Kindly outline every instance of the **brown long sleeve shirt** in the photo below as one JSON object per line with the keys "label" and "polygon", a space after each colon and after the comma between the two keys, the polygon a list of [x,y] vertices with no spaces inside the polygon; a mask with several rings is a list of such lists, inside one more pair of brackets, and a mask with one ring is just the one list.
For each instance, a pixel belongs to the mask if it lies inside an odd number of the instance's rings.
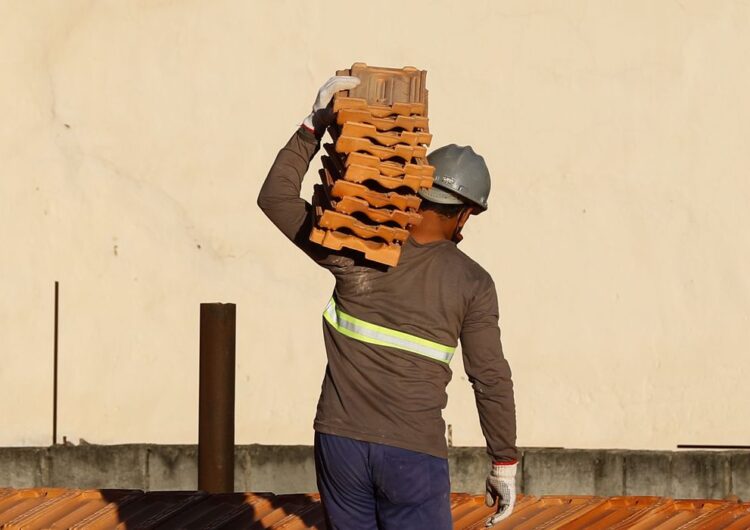
{"label": "brown long sleeve shirt", "polygon": [[[514,395],[509,365],[503,355],[498,324],[498,307],[495,287],[490,275],[448,240],[419,245],[411,237],[404,245],[398,267],[389,268],[369,266],[351,254],[331,251],[308,241],[312,220],[311,205],[300,197],[302,180],[320,145],[313,134],[301,127],[279,153],[260,191],[257,204],[280,230],[318,264],[329,270],[335,277],[334,299],[338,308],[357,319],[449,346],[456,346],[460,338],[465,369],[474,389],[479,416],[489,455],[496,460],[517,459]],[[317,431],[447,457],[443,411],[447,403],[446,387],[452,374],[448,364],[396,348],[363,342],[340,333],[324,319],[323,330],[328,360],[314,426]]]}

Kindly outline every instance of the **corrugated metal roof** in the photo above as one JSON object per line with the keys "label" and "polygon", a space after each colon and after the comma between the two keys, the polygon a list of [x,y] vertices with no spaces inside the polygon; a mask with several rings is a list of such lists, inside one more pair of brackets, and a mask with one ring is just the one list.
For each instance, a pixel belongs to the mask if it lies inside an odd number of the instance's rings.
{"label": "corrugated metal roof", "polygon": [[[7,529],[151,529],[217,529],[290,530],[326,528],[319,497],[315,494],[277,495],[266,493],[209,494],[202,492],[144,492],[136,490],[84,490],[49,488],[33,489],[0,489],[0,528]],[[496,530],[554,529],[559,530],[622,530],[750,529],[750,503],[710,500],[676,500],[658,497],[519,496],[515,511],[511,517],[495,526]],[[484,506],[483,496],[452,494],[452,510],[455,529],[476,530],[483,528],[486,520],[493,510]]]}

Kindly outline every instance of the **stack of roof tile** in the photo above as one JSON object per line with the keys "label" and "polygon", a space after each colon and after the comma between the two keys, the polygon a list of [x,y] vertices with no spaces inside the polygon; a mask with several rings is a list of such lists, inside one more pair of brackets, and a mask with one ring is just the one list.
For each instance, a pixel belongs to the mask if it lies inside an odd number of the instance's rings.
{"label": "stack of roof tile", "polygon": [[361,78],[361,84],[354,89],[337,93],[334,98],[335,124],[328,129],[334,142],[324,145],[327,154],[322,157],[323,167],[320,172],[322,184],[316,185],[313,199],[316,221],[309,239],[328,248],[339,250],[344,247],[362,252],[366,259],[391,266],[398,264],[402,245],[409,236],[409,228],[422,220],[417,211],[421,201],[417,193],[418,189],[432,186],[434,168],[427,163],[426,152],[432,138],[428,128],[427,107],[426,72],[409,66],[401,69],[370,67],[363,63],[355,63],[350,70],[337,71],[337,75],[349,75]]}

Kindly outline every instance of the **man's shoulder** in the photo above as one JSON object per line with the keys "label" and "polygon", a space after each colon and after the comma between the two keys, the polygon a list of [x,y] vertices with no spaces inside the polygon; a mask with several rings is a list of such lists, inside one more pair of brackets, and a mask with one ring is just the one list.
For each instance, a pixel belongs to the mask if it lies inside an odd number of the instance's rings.
{"label": "man's shoulder", "polygon": [[449,254],[454,261],[453,264],[466,275],[467,279],[481,285],[492,284],[493,280],[490,274],[485,268],[455,245],[449,246]]}

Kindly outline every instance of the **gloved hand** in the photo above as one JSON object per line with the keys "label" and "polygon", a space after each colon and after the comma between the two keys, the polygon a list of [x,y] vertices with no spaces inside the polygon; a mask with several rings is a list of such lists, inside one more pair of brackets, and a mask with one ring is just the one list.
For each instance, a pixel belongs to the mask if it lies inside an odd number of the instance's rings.
{"label": "gloved hand", "polygon": [[311,112],[304,120],[302,125],[315,133],[318,138],[322,137],[326,127],[332,123],[333,119],[333,114],[332,110],[329,106],[335,93],[342,90],[349,90],[359,85],[361,81],[358,77],[350,76],[334,76],[327,81],[319,90]]}
{"label": "gloved hand", "polygon": [[513,510],[516,499],[515,474],[516,476],[517,463],[493,463],[492,468],[487,478],[485,501],[487,506],[494,506],[496,501],[499,499],[497,513],[487,520],[486,526],[489,527],[510,516]]}

